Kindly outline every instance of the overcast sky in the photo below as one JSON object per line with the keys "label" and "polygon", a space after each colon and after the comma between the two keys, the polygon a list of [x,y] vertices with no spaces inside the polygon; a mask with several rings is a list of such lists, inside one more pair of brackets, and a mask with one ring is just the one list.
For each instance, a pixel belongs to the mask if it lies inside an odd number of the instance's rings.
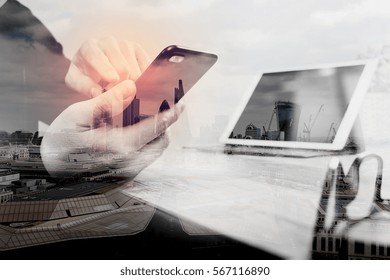
{"label": "overcast sky", "polygon": [[118,0],[108,1],[91,0],[75,1],[21,0],[48,28],[63,46],[66,56],[71,58],[82,42],[89,38],[111,35],[139,42],[153,58],[164,47],[171,44],[177,44],[218,54],[219,60],[209,73],[191,90],[191,94],[187,96],[187,111],[193,133],[197,133],[199,126],[214,122],[214,115],[230,115],[238,101],[259,71],[271,69],[352,60],[371,49],[377,49],[386,44],[390,44],[390,2],[386,0],[345,1],[341,0],[322,0],[280,1],[276,0],[230,1],[223,0],[173,1]]}

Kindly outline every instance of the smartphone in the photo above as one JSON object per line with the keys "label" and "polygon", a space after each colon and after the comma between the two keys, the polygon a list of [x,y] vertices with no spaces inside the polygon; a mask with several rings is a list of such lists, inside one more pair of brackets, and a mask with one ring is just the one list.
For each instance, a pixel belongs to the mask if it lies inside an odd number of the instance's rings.
{"label": "smartphone", "polygon": [[171,45],[162,50],[160,54],[155,59],[136,81],[137,93],[135,98],[129,106],[123,111],[123,126],[131,125],[136,123],[147,117],[153,116],[174,106],[201,78],[217,61],[217,55],[189,49],[182,47]]}

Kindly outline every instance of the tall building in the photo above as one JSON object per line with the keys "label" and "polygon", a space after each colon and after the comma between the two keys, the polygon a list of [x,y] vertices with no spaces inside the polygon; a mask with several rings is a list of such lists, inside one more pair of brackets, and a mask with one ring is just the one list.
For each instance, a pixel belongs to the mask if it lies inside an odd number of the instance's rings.
{"label": "tall building", "polygon": [[179,80],[179,84],[178,88],[175,88],[174,91],[174,102],[175,104],[179,102],[180,99],[184,96],[184,92],[183,83],[181,79]]}
{"label": "tall building", "polygon": [[170,109],[170,108],[169,104],[167,100],[164,100],[161,104],[159,108],[159,111],[160,113],[166,111]]}
{"label": "tall building", "polygon": [[123,112],[123,127],[135,124],[139,122],[140,120],[140,98],[139,100],[136,96],[133,101],[131,103]]}
{"label": "tall building", "polygon": [[278,127],[278,131],[284,132],[284,141],[297,141],[297,133],[300,115],[301,111],[301,107],[294,103],[287,101],[277,101],[275,103],[275,107],[278,123],[277,121]]}

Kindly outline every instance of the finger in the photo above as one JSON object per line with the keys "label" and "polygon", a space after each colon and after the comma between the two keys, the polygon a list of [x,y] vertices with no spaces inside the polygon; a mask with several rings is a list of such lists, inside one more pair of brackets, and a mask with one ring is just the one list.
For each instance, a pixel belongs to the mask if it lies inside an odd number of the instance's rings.
{"label": "finger", "polygon": [[88,76],[83,74],[78,67],[77,67],[73,64],[71,64],[65,78],[65,82],[68,86],[74,90],[83,94],[90,98],[90,97],[94,97],[100,95],[103,91],[102,87],[96,82],[91,78]]}
{"label": "finger", "polygon": [[[104,52],[100,49],[96,40],[90,40],[81,47],[79,52],[76,55],[75,64],[81,69],[85,69],[86,66],[94,70],[100,77],[104,81],[108,83],[112,82],[119,81],[120,78],[114,67],[111,64]],[[84,71],[84,72],[88,72],[88,69]]]}
{"label": "finger", "polygon": [[99,46],[107,57],[111,64],[115,69],[120,78],[120,80],[124,80],[128,79],[130,72],[130,66],[129,66],[125,57],[122,53],[118,44],[115,38],[111,37],[109,37],[99,41]]}
{"label": "finger", "polygon": [[[126,41],[122,41],[118,46],[122,55],[125,59],[129,71],[127,75],[127,78],[135,81],[139,77],[142,72],[146,70],[150,63],[150,59],[144,49],[138,44]],[[108,84],[103,88],[109,89],[117,83],[113,82]],[[129,63],[132,65],[130,67]]]}
{"label": "finger", "polygon": [[134,81],[139,77],[141,73],[141,69],[137,59],[135,51],[135,47],[133,43],[125,41],[121,41],[123,42],[120,42],[120,48],[122,53],[123,53],[130,68],[130,72],[128,78]]}
{"label": "finger", "polygon": [[135,47],[135,52],[136,58],[140,68],[141,72],[144,72],[149,65],[150,65],[151,61],[145,50],[139,45],[137,44],[135,44],[134,49]]}
{"label": "finger", "polygon": [[128,107],[134,98],[136,93],[136,87],[133,81],[127,80],[118,84],[109,90],[89,101],[89,105],[96,111],[107,112],[105,111],[111,112],[112,116],[115,116],[123,112],[124,108]]}

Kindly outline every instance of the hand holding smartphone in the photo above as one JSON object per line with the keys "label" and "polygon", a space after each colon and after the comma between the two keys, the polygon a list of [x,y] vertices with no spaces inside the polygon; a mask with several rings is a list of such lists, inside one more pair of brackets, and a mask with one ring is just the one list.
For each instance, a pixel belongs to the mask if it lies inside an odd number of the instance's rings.
{"label": "hand holding smartphone", "polygon": [[136,81],[137,93],[135,99],[123,112],[123,126],[133,125],[143,119],[155,115],[172,107],[186,94],[217,61],[217,55],[198,51],[172,45],[167,47],[160,53],[143,73]]}

